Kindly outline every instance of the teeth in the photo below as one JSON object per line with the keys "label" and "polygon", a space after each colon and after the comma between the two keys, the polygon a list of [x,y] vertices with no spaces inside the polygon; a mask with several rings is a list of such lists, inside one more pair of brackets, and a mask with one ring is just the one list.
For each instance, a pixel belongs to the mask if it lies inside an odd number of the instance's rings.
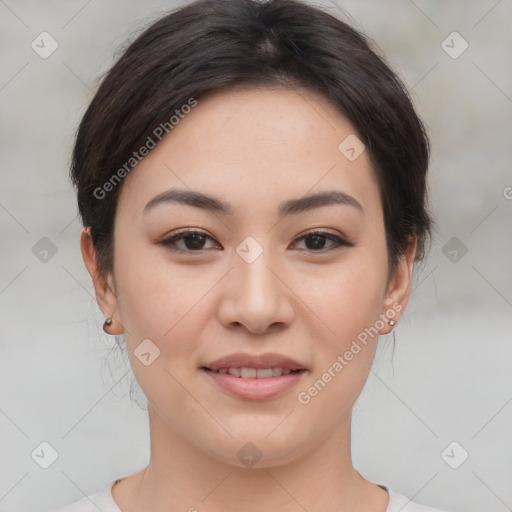
{"label": "teeth", "polygon": [[[269,378],[273,376],[273,373],[272,368],[267,368],[265,369],[257,369],[256,373],[256,377],[259,379]],[[244,377],[243,373],[242,376]]]}
{"label": "teeth", "polygon": [[283,368],[281,367],[274,367],[276,368],[272,368],[272,375],[273,377],[277,377],[281,376],[283,372]]}
{"label": "teeth", "polygon": [[258,368],[260,369],[243,367],[241,368],[220,368],[216,373],[224,374],[228,374],[232,376],[247,379],[263,379],[275,377],[280,377],[284,375],[289,375],[292,371],[288,368],[277,367],[267,368]]}
{"label": "teeth", "polygon": [[258,370],[254,368],[241,368],[241,377],[246,379],[249,378],[253,379],[257,377]]}

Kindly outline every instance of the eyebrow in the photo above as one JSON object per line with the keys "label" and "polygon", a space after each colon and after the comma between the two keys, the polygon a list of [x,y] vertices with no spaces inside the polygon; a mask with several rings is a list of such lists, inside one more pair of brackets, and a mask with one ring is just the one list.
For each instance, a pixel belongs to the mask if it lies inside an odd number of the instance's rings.
{"label": "eyebrow", "polygon": [[[143,212],[145,214],[159,205],[170,203],[183,204],[196,207],[210,212],[231,215],[235,212],[232,205],[216,197],[196,191],[186,190],[170,189],[156,196],[145,205]],[[337,190],[323,192],[309,195],[296,199],[287,200],[279,205],[278,212],[279,216],[282,217],[293,214],[297,214],[318,208],[333,205],[347,205],[355,208],[364,213],[362,205],[352,196],[344,192]]]}

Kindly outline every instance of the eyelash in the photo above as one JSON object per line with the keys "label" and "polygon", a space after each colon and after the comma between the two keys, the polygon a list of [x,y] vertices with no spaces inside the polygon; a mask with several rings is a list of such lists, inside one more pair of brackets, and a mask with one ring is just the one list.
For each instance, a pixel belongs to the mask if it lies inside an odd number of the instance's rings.
{"label": "eyelash", "polygon": [[[160,244],[173,251],[185,253],[196,253],[201,254],[209,249],[192,250],[176,248],[175,243],[178,241],[182,240],[187,236],[196,234],[209,239],[214,240],[212,237],[202,232],[195,230],[184,230],[174,234],[170,237],[161,241]],[[295,240],[301,240],[305,238],[317,235],[336,243],[331,248],[319,250],[312,250],[304,249],[307,251],[313,253],[324,253],[343,247],[351,247],[355,245],[329,232],[320,230],[316,230],[304,234]]]}

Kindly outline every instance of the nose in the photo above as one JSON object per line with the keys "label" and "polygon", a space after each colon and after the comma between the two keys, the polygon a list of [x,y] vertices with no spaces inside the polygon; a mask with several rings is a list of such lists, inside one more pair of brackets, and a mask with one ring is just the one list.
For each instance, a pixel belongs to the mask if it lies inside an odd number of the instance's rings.
{"label": "nose", "polygon": [[234,267],[228,275],[224,287],[218,310],[219,320],[228,328],[244,328],[249,332],[259,334],[284,328],[290,325],[293,320],[295,312],[293,306],[293,294],[282,269],[266,255],[268,251],[264,251],[254,262],[248,263],[236,254],[234,256]]}

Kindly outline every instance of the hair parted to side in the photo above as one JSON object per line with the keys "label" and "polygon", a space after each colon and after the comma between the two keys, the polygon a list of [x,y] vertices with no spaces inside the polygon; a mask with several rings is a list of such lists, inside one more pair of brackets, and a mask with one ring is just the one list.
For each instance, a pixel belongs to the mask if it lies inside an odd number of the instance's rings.
{"label": "hair parted to side", "polygon": [[176,10],[150,25],[128,47],[106,75],[80,123],[73,152],[70,175],[77,192],[79,212],[84,226],[89,228],[98,256],[98,266],[101,273],[107,274],[113,271],[113,228],[121,182],[99,199],[94,191],[103,186],[133,155],[145,142],[155,129],[194,98],[200,103],[200,96],[208,92],[239,86],[264,87],[305,88],[320,93],[348,119],[365,145],[379,185],[383,208],[389,263],[391,269],[414,239],[418,241],[416,259],[422,259],[430,235],[432,222],[428,212],[426,175],[429,161],[429,140],[422,122],[416,113],[406,87],[386,63],[371,47],[366,37],[348,24],[321,9],[297,0],[198,0]]}

